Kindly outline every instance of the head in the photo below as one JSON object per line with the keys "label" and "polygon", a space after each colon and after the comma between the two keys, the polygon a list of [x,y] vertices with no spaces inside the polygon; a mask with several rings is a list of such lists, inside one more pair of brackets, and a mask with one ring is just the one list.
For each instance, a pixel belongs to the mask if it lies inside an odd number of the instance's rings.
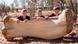
{"label": "head", "polygon": [[41,16],[42,14],[42,9],[37,9],[36,12],[37,16]]}
{"label": "head", "polygon": [[61,8],[60,10],[60,7],[55,7],[52,9],[56,12],[60,12]]}
{"label": "head", "polygon": [[27,15],[27,10],[23,10],[23,15]]}
{"label": "head", "polygon": [[42,8],[38,8],[37,7],[36,12],[42,12]]}

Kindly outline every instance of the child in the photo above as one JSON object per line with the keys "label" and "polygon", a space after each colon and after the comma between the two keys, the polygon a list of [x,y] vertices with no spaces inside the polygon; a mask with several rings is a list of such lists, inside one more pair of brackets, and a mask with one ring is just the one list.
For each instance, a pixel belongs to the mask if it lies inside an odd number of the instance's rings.
{"label": "child", "polygon": [[17,19],[21,20],[22,21],[26,20],[30,20],[30,16],[27,15],[27,10],[23,10],[23,14],[22,12],[23,15],[18,17]]}
{"label": "child", "polygon": [[54,7],[51,13],[48,17],[52,17],[57,16],[60,14],[60,8],[58,7]]}
{"label": "child", "polygon": [[36,13],[35,14],[36,18],[45,18],[43,14],[42,15],[42,10],[41,9],[37,9]]}

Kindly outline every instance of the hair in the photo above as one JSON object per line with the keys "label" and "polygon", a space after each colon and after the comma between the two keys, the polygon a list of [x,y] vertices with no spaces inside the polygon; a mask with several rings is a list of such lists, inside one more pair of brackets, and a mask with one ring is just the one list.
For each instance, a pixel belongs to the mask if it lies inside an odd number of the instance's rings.
{"label": "hair", "polygon": [[58,7],[54,10],[60,10],[60,8]]}
{"label": "hair", "polygon": [[27,12],[27,10],[23,10],[23,12]]}
{"label": "hair", "polygon": [[60,10],[60,7],[56,7],[56,8],[53,9],[55,10]]}

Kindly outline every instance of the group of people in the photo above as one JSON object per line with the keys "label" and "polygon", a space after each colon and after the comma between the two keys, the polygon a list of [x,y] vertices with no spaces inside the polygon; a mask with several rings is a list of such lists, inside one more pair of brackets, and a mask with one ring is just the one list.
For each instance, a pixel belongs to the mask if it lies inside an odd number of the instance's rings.
{"label": "group of people", "polygon": [[[60,7],[54,7],[50,14],[46,17],[49,18],[55,17],[60,15],[61,11]],[[17,17],[18,20],[22,21],[26,20],[30,20],[31,18],[31,16],[27,14],[29,12],[27,10],[23,10],[22,14],[24,15],[22,15]],[[42,9],[37,9],[35,13],[34,17],[38,19],[40,18],[44,18],[45,20],[46,16],[42,14]]]}
{"label": "group of people", "polygon": [[[54,7],[53,10],[51,11],[51,13],[49,13],[47,17],[45,15],[44,16],[42,12],[43,10],[42,9],[38,9],[35,11],[34,16],[35,19],[46,19],[47,18],[47,19],[50,19],[51,17],[55,17],[59,15],[61,10],[60,10],[60,7]],[[28,15],[29,12],[28,12],[28,10],[25,9],[22,11],[22,15],[18,16],[15,18],[16,17],[10,16],[11,17],[13,18],[13,20],[17,21],[17,22],[20,22],[21,21],[22,22],[22,21],[28,21],[28,20],[31,20],[32,18],[31,15]],[[0,16],[0,24],[1,25],[0,28],[2,28],[2,29],[4,28],[4,24],[3,22],[6,17],[9,16],[8,13],[2,14],[4,17]],[[3,28],[2,27],[3,27]]]}

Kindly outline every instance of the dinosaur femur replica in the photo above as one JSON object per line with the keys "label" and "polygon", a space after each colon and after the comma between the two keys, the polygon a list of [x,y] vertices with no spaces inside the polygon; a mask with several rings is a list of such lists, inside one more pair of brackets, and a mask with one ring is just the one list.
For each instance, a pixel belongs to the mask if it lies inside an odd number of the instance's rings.
{"label": "dinosaur femur replica", "polygon": [[19,37],[25,37],[29,36],[32,37],[36,37],[46,39],[56,39],[62,37],[67,34],[68,34],[72,31],[73,27],[73,22],[74,24],[73,19],[73,15],[71,10],[69,10],[65,11],[65,13],[64,17],[65,17],[64,21],[59,22],[61,23],[55,24],[53,21],[49,20],[43,20],[39,19],[41,20],[34,19],[26,22],[22,22],[18,23],[15,21],[14,21],[9,17],[8,17],[4,20],[5,28],[3,31],[4,36],[8,39],[10,38]]}

